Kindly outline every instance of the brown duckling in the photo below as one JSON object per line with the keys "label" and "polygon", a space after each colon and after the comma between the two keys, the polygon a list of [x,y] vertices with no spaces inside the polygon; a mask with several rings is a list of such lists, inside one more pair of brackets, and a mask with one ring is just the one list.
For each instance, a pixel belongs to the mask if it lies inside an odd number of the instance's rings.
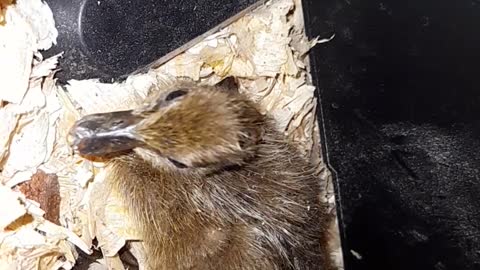
{"label": "brown duckling", "polygon": [[102,156],[118,153],[109,163],[107,180],[111,187],[119,192],[142,233],[148,267],[157,270],[193,269],[198,270],[214,270],[333,269],[327,249],[326,237],[328,220],[326,209],[319,197],[321,189],[313,168],[286,139],[274,129],[272,120],[267,116],[262,115],[254,104],[230,86],[200,86],[193,83],[184,82],[152,96],[142,107],[135,110],[89,115],[82,118],[75,124],[70,133],[70,140],[74,149],[84,156]]}

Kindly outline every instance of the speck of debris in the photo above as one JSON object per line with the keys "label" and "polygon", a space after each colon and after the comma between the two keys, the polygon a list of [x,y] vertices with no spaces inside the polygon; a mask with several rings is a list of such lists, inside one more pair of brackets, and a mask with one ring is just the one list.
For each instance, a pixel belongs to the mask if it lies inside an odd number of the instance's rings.
{"label": "speck of debris", "polygon": [[358,260],[362,260],[363,258],[359,253],[353,250],[350,250],[351,254]]}

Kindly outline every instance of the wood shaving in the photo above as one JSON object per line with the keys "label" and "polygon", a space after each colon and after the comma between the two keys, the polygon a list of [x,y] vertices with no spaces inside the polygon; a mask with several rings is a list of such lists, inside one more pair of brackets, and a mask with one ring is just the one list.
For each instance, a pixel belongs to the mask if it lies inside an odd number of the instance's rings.
{"label": "wood shaving", "polygon": [[[95,238],[104,258],[91,263],[88,269],[125,269],[119,253],[124,247],[133,254],[143,270],[143,249],[136,230],[117,195],[110,191],[104,182],[104,163],[85,160],[73,154],[66,141],[68,131],[75,121],[85,114],[130,109],[140,105],[153,88],[174,82],[177,77],[188,77],[202,84],[215,84],[230,75],[239,78],[240,90],[260,105],[263,112],[272,114],[278,122],[277,128],[299,147],[305,155],[318,165],[319,177],[328,183],[329,176],[319,152],[319,138],[315,115],[317,101],[314,95],[315,88],[309,80],[307,53],[313,45],[329,40],[308,40],[305,36],[300,0],[272,0],[197,44],[163,65],[146,73],[131,76],[121,83],[101,83],[94,78],[87,80],[70,80],[66,86],[57,85],[54,77],[59,55],[44,60],[39,51],[55,44],[58,35],[49,6],[40,0],[20,0],[4,9],[5,0],[0,0],[0,23],[5,10],[5,25],[0,26],[0,82],[0,120],[3,124],[0,128],[0,205],[5,206],[0,208],[0,269],[72,269],[78,258],[76,248],[91,255]],[[37,192],[44,195],[32,196],[31,191],[20,188],[24,193],[16,191],[19,186],[34,185],[37,169],[57,180],[60,202],[55,209],[59,216],[51,217],[52,210],[44,200],[55,195],[47,189]],[[330,193],[325,200],[334,202]]]}
{"label": "wood shaving", "polygon": [[6,21],[5,20],[5,16],[6,10],[8,6],[13,4],[14,2],[14,0],[0,0],[0,25],[4,25]]}
{"label": "wood shaving", "polygon": [[4,229],[13,222],[21,217],[26,214],[26,210],[24,206],[21,201],[21,196],[18,192],[14,192],[9,188],[3,185],[0,185],[0,205],[4,205],[9,207],[3,207],[6,209],[2,209],[0,217],[0,228]]}
{"label": "wood shaving", "polygon": [[54,174],[47,174],[39,169],[32,177],[31,180],[18,186],[19,189],[28,199],[33,200],[39,203],[41,209],[45,211],[45,219],[56,224],[60,225],[59,220],[60,192],[59,188],[58,177]]}

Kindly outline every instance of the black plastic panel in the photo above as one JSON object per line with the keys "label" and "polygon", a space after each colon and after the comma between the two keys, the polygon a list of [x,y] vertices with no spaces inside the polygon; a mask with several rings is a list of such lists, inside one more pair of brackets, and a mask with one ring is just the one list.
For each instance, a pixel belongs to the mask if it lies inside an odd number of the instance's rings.
{"label": "black plastic panel", "polygon": [[[480,269],[480,80],[479,72],[480,54],[480,1],[412,0],[401,1],[327,0],[304,0],[308,34],[312,37],[319,35],[327,38],[333,31],[337,35],[332,42],[317,46],[312,52],[312,67],[321,103],[320,119],[325,152],[328,156],[329,166],[334,170],[337,192],[346,265],[346,270],[375,269],[467,270]],[[355,256],[353,250],[362,257]]]}
{"label": "black plastic panel", "polygon": [[250,9],[264,2],[259,0],[131,0],[46,0],[53,12],[59,34],[58,44],[47,53],[47,57],[65,50],[64,59],[60,62],[62,71],[57,74],[61,81],[72,79],[100,78],[104,81],[121,79],[132,73],[150,66],[160,64],[168,60],[195,42],[196,38],[217,29]]}

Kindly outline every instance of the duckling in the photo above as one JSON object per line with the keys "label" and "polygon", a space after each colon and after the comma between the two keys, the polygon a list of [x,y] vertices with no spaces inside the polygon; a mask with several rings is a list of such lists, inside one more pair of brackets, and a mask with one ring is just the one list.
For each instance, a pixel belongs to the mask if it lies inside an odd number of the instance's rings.
{"label": "duckling", "polygon": [[326,205],[319,198],[321,187],[312,167],[283,135],[275,130],[273,118],[261,114],[255,104],[228,83],[222,83],[215,86],[203,86],[186,80],[150,96],[143,105],[134,110],[88,115],[77,121],[69,133],[71,145],[76,152],[87,157],[112,156],[108,164],[107,183],[119,193],[141,232],[149,269],[160,270],[240,270],[333,269],[327,249],[328,214]]}

